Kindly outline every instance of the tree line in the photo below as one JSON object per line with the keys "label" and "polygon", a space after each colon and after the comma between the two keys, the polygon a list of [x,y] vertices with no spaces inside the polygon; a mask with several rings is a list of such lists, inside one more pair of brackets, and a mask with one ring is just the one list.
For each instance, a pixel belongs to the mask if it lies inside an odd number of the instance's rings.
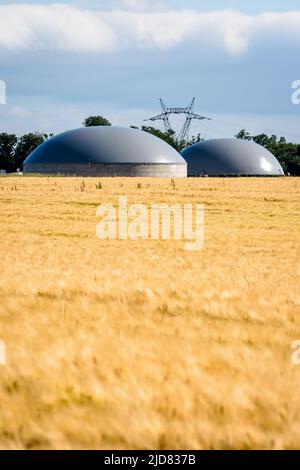
{"label": "tree line", "polygon": [[[54,134],[43,134],[35,132],[31,132],[19,137],[14,134],[0,133],[0,170],[4,170],[8,173],[17,171],[22,169],[23,162],[31,152],[41,144],[51,138]],[[274,135],[269,136],[265,134],[261,134],[253,136],[243,128],[235,137],[239,139],[251,140],[261,145],[269,150],[278,159],[286,174],[295,175],[300,176],[300,145],[298,144],[287,142],[285,138]],[[186,147],[205,139],[199,134],[187,140],[178,141],[176,137],[175,131],[171,130],[167,132],[160,130],[150,126],[142,126],[140,129],[158,137],[166,142],[180,152]],[[82,123],[84,127],[96,126],[111,126],[111,122],[101,116],[90,116]],[[139,129],[136,125],[131,128]]]}
{"label": "tree line", "polygon": [[12,172],[16,172],[18,169],[22,169],[23,162],[32,151],[49,138],[54,134],[52,134],[28,133],[18,138],[15,134],[0,133],[0,170],[4,170],[8,173]]}

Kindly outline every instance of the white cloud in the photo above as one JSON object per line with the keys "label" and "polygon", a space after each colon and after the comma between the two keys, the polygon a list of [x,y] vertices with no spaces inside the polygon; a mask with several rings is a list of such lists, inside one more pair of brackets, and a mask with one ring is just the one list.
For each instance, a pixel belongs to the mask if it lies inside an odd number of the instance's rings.
{"label": "white cloud", "polygon": [[118,7],[126,11],[131,11],[142,12],[154,10],[158,11],[159,10],[166,10],[170,9],[170,7],[166,1],[167,0],[119,0],[117,3]]}
{"label": "white cloud", "polygon": [[12,50],[17,49],[48,50],[87,51],[110,51],[115,47],[116,36],[112,28],[105,19],[105,13],[96,13],[86,10],[81,10],[75,7],[57,4],[51,5],[20,5],[0,6],[0,49]]}
{"label": "white cloud", "polygon": [[300,12],[268,13],[253,16],[230,10],[201,13],[188,10],[161,10],[159,6],[162,2],[155,3],[157,9],[149,8],[150,3],[146,0],[120,0],[118,9],[107,11],[84,10],[74,6],[58,4],[44,5],[12,5],[0,6],[0,50],[52,50],[106,52],[127,48],[158,49],[169,49],[175,47],[184,41],[193,41],[193,44],[205,44],[205,48],[213,46],[236,56],[245,54],[254,38],[266,41],[276,37],[294,38],[300,42]]}

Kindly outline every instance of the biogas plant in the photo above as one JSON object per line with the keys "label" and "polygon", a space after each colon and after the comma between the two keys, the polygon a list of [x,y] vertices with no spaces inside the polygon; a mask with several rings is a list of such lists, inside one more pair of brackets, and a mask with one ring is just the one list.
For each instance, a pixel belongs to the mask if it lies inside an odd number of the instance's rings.
{"label": "biogas plant", "polygon": [[25,173],[32,173],[51,174],[71,176],[96,176],[111,177],[115,176],[142,177],[187,177],[187,163],[180,154],[164,141],[148,133],[136,129],[104,126],[102,127],[87,127],[69,131],[58,135],[45,142],[32,152],[25,161],[23,167]]}
{"label": "biogas plant", "polygon": [[[251,141],[235,139],[215,139],[199,142],[184,149],[181,155],[167,143],[154,135],[134,128],[129,128],[105,126],[86,127],[68,131],[51,138],[35,149],[24,162],[23,167],[24,173],[72,176],[133,177],[170,177],[203,176],[283,176],[284,172],[276,157],[263,147]],[[167,108],[161,100],[162,113],[150,119],[150,121],[163,121],[166,132],[171,130],[169,116],[173,114],[184,114],[186,118],[184,125],[178,136],[178,140],[185,140],[188,135],[192,119],[210,119],[193,113],[194,98],[191,103],[187,108]]]}

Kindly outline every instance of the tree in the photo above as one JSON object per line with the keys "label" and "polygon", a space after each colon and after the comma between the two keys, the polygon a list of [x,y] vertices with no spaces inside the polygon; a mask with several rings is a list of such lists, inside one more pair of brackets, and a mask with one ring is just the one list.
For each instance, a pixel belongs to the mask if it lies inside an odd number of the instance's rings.
{"label": "tree", "polygon": [[17,143],[17,138],[15,134],[0,133],[0,169],[4,170],[7,172],[11,172],[15,170],[14,159],[14,154]]}
{"label": "tree", "polygon": [[189,139],[190,140],[186,142],[187,145],[185,146],[190,146],[203,141],[205,140],[204,137],[202,137],[200,133],[198,134],[196,135],[198,136],[193,136]]}
{"label": "tree", "polygon": [[22,136],[18,141],[15,149],[14,156],[14,172],[19,168],[21,168],[24,161],[30,154],[34,150],[46,140],[45,135],[38,133],[29,133]]}
{"label": "tree", "polygon": [[150,126],[142,126],[141,130],[145,132],[149,133],[163,140],[173,147],[178,150],[178,143],[175,136],[175,132],[172,130],[165,132]]}
{"label": "tree", "polygon": [[[184,140],[178,141],[175,134],[175,130],[164,131],[154,128],[150,126],[142,126],[141,130],[149,133],[165,141],[179,152],[180,152],[185,148],[198,142],[204,140],[200,134],[194,136],[189,140]],[[138,129],[138,127],[130,126],[133,128]]]}
{"label": "tree", "polygon": [[248,141],[252,140],[252,138],[249,132],[248,132],[244,129],[242,129],[235,137],[238,139],[244,140],[248,140]]}
{"label": "tree", "polygon": [[107,119],[103,117],[98,115],[99,116],[89,116],[89,117],[85,119],[83,123],[84,127],[103,126],[111,126],[111,124]]}

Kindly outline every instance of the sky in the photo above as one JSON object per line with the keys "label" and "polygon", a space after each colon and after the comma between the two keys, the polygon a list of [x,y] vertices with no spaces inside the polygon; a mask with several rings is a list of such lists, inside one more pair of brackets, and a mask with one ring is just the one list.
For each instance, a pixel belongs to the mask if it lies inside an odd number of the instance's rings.
{"label": "sky", "polygon": [[[300,142],[300,106],[292,103],[292,82],[300,79],[299,55],[300,51],[300,5],[298,0],[223,1],[219,0],[85,0],[54,2],[42,0],[10,2],[0,0],[0,79],[6,83],[6,104],[0,104],[0,132],[13,132],[19,135],[29,131],[52,132],[56,133],[81,126],[85,117],[96,114],[104,115],[115,125],[144,125],[143,120],[159,113],[159,96],[170,106],[186,106],[196,96],[195,112],[211,117],[212,121],[194,121],[191,133],[202,133],[206,138],[234,136],[243,127],[253,134],[264,132],[286,136],[289,141]],[[180,127],[181,121],[177,119],[172,122],[176,128]]]}

